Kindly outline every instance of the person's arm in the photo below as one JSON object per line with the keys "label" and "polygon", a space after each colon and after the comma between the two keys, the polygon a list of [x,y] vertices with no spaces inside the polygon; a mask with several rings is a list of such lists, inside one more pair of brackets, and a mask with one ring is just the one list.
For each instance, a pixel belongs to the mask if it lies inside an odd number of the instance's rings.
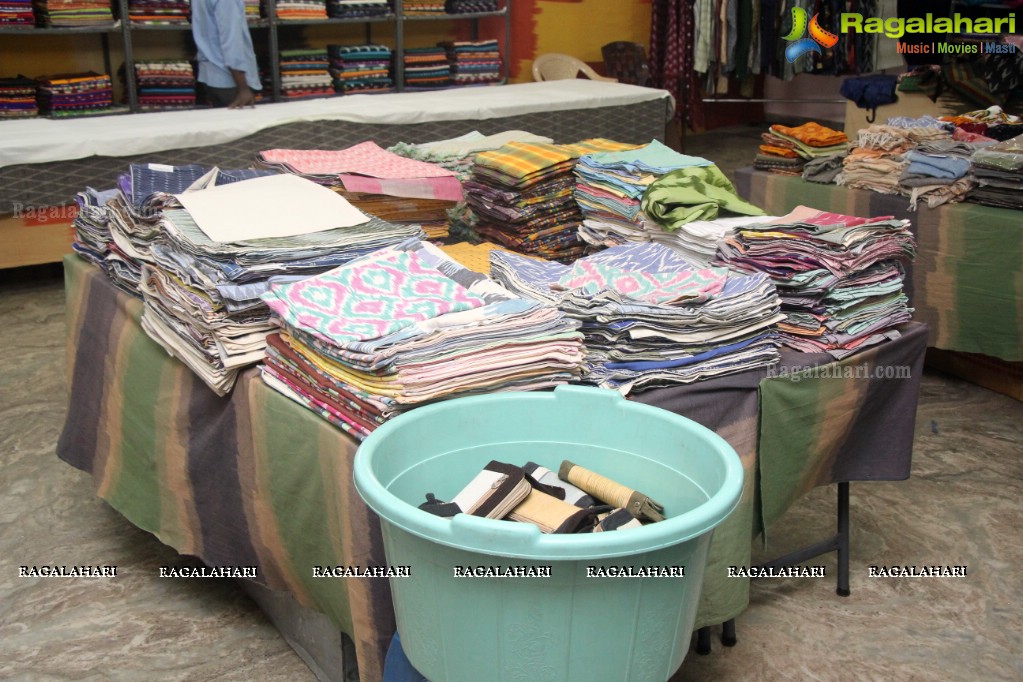
{"label": "person's arm", "polygon": [[237,88],[237,93],[234,99],[228,106],[229,109],[249,107],[255,105],[255,94],[248,84],[246,78],[245,72],[233,69],[230,72],[235,81]]}

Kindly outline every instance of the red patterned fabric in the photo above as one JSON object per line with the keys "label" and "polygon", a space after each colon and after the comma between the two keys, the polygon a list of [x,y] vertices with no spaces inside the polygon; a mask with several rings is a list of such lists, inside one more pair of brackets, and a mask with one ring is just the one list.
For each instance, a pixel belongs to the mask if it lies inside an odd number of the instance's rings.
{"label": "red patterned fabric", "polygon": [[650,67],[654,84],[672,93],[676,102],[676,117],[684,117],[684,121],[692,128],[703,127],[703,112],[700,89],[694,70],[694,39],[695,33],[694,0],[653,0],[650,41]]}

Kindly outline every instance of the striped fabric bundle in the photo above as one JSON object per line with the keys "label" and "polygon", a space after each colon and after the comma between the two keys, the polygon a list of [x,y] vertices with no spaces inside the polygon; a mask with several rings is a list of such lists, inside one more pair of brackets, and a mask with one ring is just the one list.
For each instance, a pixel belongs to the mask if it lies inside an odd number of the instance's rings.
{"label": "striped fabric bundle", "polygon": [[281,0],[276,3],[276,11],[278,19],[284,21],[311,20],[327,19],[326,0]]}
{"label": "striped fabric bundle", "polygon": [[321,96],[334,94],[335,90],[328,68],[329,62],[326,51],[318,49],[281,50],[280,55],[281,89],[283,98],[290,99]]}
{"label": "striped fabric bundle", "polygon": [[142,110],[176,109],[194,107],[196,102],[196,79],[191,64],[185,60],[147,60],[134,63],[139,104]]}
{"label": "striped fabric bundle", "polygon": [[463,14],[474,13],[495,12],[500,10],[498,0],[446,0],[445,5],[445,11],[450,14]]}
{"label": "striped fabric bundle", "polygon": [[36,99],[37,81],[23,76],[13,78],[0,78],[0,119],[9,118],[20,118],[37,116],[39,112]]}
{"label": "striped fabric bundle", "polygon": [[189,0],[129,0],[128,7],[129,20],[132,24],[147,25],[182,25],[189,23],[190,11],[190,5]]}
{"label": "striped fabric bundle", "polygon": [[490,83],[499,81],[501,77],[502,62],[497,39],[480,41],[461,41],[442,43],[441,46],[445,48],[451,66],[452,80],[459,85]]}
{"label": "striped fabric bundle", "polygon": [[450,85],[450,68],[446,51],[440,47],[428,47],[424,48],[409,48],[405,50],[404,59],[405,84],[408,89],[424,89],[441,88]]}
{"label": "striped fabric bundle", "polygon": [[91,72],[84,73],[63,74],[40,79],[38,102],[41,113],[57,117],[68,117],[107,113],[113,104],[113,93],[110,75]]}
{"label": "striped fabric bundle", "polygon": [[365,44],[361,45],[327,45],[330,64],[329,72],[333,79],[333,84],[336,91],[346,93],[374,92],[391,91],[393,84],[390,70],[392,53],[389,47],[378,44]]}
{"label": "striped fabric bundle", "polygon": [[359,18],[382,17],[392,14],[390,0],[328,0],[327,9],[328,16],[335,18]]}
{"label": "striped fabric bundle", "polygon": [[33,28],[35,24],[35,14],[33,6],[33,0],[0,0],[0,27],[12,27]]}
{"label": "striped fabric bundle", "polygon": [[402,0],[403,4],[403,13],[408,16],[436,15],[445,13],[445,4],[443,0]]}
{"label": "striped fabric bundle", "polygon": [[114,22],[110,0],[35,0],[35,12],[41,26],[66,28],[112,26]]}

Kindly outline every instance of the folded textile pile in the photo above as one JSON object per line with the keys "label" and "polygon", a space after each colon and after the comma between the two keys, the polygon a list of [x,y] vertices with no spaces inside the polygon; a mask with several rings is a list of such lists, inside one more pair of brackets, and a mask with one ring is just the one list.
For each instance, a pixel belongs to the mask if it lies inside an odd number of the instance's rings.
{"label": "folded textile pile", "polygon": [[1023,135],[977,150],[972,157],[974,175],[978,185],[969,195],[969,199],[979,203],[1006,208],[1023,209]]}
{"label": "folded textile pile", "polygon": [[445,14],[445,5],[444,0],[401,0],[402,4],[403,14],[410,16],[427,16]]}
{"label": "folded textile pile", "polygon": [[843,162],[843,170],[835,179],[836,184],[858,189],[864,189],[886,194],[900,194],[899,179],[908,164],[903,155],[914,147],[916,143],[911,137],[912,128],[875,124],[858,132],[857,142]]}
{"label": "folded textile pile", "polygon": [[[334,268],[378,249],[422,234],[416,227],[398,226],[362,216],[362,223],[288,236],[241,238],[230,241],[216,241],[206,233],[209,225],[197,223],[194,211],[167,208],[160,221],[161,237],[149,246],[150,261],[142,263],[139,288],[145,303],[141,326],[155,340],[194,371],[219,396],[231,390],[239,370],[264,358],[266,335],[276,327],[270,322],[270,311],[260,298],[273,283],[296,280]],[[242,190],[250,183],[261,183],[254,192],[263,192],[264,181],[275,181],[263,170],[218,172],[214,178],[203,178],[204,189],[190,191],[180,196],[183,204],[196,195],[228,189]],[[303,180],[290,179],[321,192],[327,191]],[[255,195],[252,201],[276,201]],[[232,201],[224,199],[226,210]]]}
{"label": "folded textile pile", "polygon": [[449,14],[463,14],[472,13],[495,12],[500,10],[499,0],[446,0],[445,5],[445,11]]}
{"label": "folded textile pile", "polygon": [[842,172],[845,153],[840,153],[831,155],[818,157],[811,160],[807,161],[802,170],[802,177],[805,181],[826,184],[830,184],[834,183],[838,175]]}
{"label": "folded textile pile", "polygon": [[769,278],[762,273],[742,274],[722,268],[698,268],[666,246],[650,243],[619,245],[581,259],[569,266],[526,258],[517,254],[497,252],[491,253],[492,276],[512,291],[557,305],[565,314],[581,321],[586,350],[582,381],[627,393],[633,390],[690,382],[772,364],[779,360],[776,324],[786,317],[779,312],[779,296]]}
{"label": "folded textile pile", "polygon": [[139,25],[183,25],[188,23],[190,18],[190,5],[189,0],[128,0],[128,16],[131,23]]}
{"label": "folded textile pile", "polygon": [[245,15],[247,22],[253,22],[258,21],[261,17],[261,4],[260,0],[244,0]]}
{"label": "folded textile pile", "polygon": [[196,102],[196,79],[191,64],[185,60],[147,60],[134,62],[139,105],[142,110],[177,109],[194,107]]}
{"label": "folded textile pile", "polygon": [[392,12],[389,0],[327,0],[327,15],[332,18],[368,18],[388,16]]}
{"label": "folded textile pile", "polygon": [[332,77],[328,70],[329,62],[327,51],[322,49],[303,49],[280,50],[279,66],[281,75],[281,94],[286,99],[297,99],[307,97],[330,95],[335,93]]}
{"label": "folded textile pile", "polygon": [[450,67],[446,51],[440,47],[427,47],[425,48],[406,48],[404,55],[404,64],[405,84],[408,89],[424,89],[437,88],[449,86],[451,81]]}
{"label": "folded textile pile", "polygon": [[307,20],[318,20],[327,18],[327,0],[277,0],[276,5],[277,19],[284,21]]}
{"label": "folded textile pile", "polygon": [[618,150],[634,146],[602,139],[592,139],[573,145],[558,145],[518,142],[511,142],[496,150],[482,152],[475,157],[470,180],[463,183],[467,204],[478,218],[475,230],[479,235],[519,252],[539,256],[553,260],[570,261],[584,254],[585,246],[578,233],[582,215],[573,197],[574,178],[572,170],[581,155],[592,152]]}
{"label": "folded textile pile", "polygon": [[553,139],[518,130],[511,130],[491,135],[484,135],[476,130],[455,138],[416,144],[399,142],[387,150],[404,157],[430,162],[455,172],[461,181],[470,178],[474,156],[479,152],[498,149],[511,141],[553,144]]}
{"label": "folded textile pile", "polygon": [[970,173],[971,169],[970,157],[976,148],[969,143],[957,142],[949,139],[921,143],[917,148],[906,153],[904,158],[909,164],[900,177],[900,183],[903,193],[910,195],[910,208],[916,210],[919,199],[924,199],[929,207],[933,208],[944,203],[953,203],[963,200],[976,183]]}
{"label": "folded textile pile", "polygon": [[641,147],[619,151],[588,154],[581,157],[574,169],[576,180],[574,196],[582,212],[583,222],[579,231],[582,239],[590,245],[609,246],[630,241],[648,241],[656,234],[665,232],[659,225],[650,222],[641,211],[641,200],[648,187],[658,178],[677,169],[693,166],[710,166],[711,162],[702,158],[681,154],[655,140]]}
{"label": "folded textile pile", "polygon": [[261,368],[264,382],[361,440],[389,418],[418,405],[452,397],[512,390],[543,389],[578,379],[583,341],[575,323],[552,306],[513,295],[485,277],[464,268],[427,243],[412,240],[400,246],[385,249],[321,275],[293,283],[273,284],[264,297],[283,330],[268,337],[267,357]]}
{"label": "folded textile pile", "polygon": [[104,260],[104,269],[114,285],[131,296],[140,297],[139,285],[143,262],[153,262],[151,246],[162,234],[160,223],[164,208],[178,205],[173,195],[184,191],[209,172],[208,167],[192,164],[174,166],[163,164],[134,163],[129,166],[128,171],[118,175],[118,193],[105,203],[110,234],[107,253]]}
{"label": "folded textile pile", "polygon": [[33,6],[33,0],[0,0],[0,27],[23,28],[29,29],[35,27],[35,14]]}
{"label": "folded textile pile", "polygon": [[720,243],[720,262],[738,270],[766,273],[777,286],[786,320],[779,325],[782,343],[804,352],[827,352],[836,358],[842,358],[870,345],[899,336],[895,326],[911,320],[912,310],[903,291],[904,265],[915,256],[915,242],[907,220],[898,220],[891,217],[861,218],[825,212],[801,206],[787,215],[773,220],[739,228]]}
{"label": "folded textile pile", "polygon": [[329,70],[335,91],[346,93],[375,92],[390,91],[394,84],[390,73],[392,52],[389,47],[377,44],[365,44],[361,45],[327,45],[330,64]]}
{"label": "folded textile pile", "polygon": [[754,167],[772,172],[791,175],[799,175],[808,160],[819,157],[845,153],[848,149],[848,139],[844,132],[834,130],[813,121],[796,127],[789,127],[777,124],[770,126],[769,131],[762,134],[762,141],[754,162]]}
{"label": "folded textile pile", "polygon": [[79,210],[73,224],[75,236],[71,246],[73,251],[84,259],[106,270],[105,261],[110,252],[110,241],[109,214],[106,206],[109,201],[117,196],[119,190],[117,188],[101,191],[88,188],[77,193],[75,199]]}
{"label": "folded textile pile", "polygon": [[452,81],[458,85],[465,85],[497,82],[501,79],[502,61],[497,39],[477,41],[461,41],[447,42],[440,44],[446,51],[450,66]]}
{"label": "folded textile pile", "polygon": [[342,150],[295,150],[277,149],[260,152],[259,161],[262,166],[276,168],[327,185],[341,183],[347,191],[449,201],[459,201],[462,197],[462,188],[454,172],[430,163],[402,157],[382,149],[375,142],[367,141]]}
{"label": "folded textile pile", "polygon": [[9,118],[20,118],[37,116],[39,112],[37,102],[37,81],[23,76],[9,78],[0,78],[0,119]]}
{"label": "folded textile pile", "polygon": [[113,93],[110,75],[91,72],[64,74],[40,78],[37,92],[39,113],[57,117],[69,117],[108,113],[113,103]]}
{"label": "folded textile pile", "polygon": [[110,0],[35,0],[35,13],[40,25],[44,27],[66,28],[113,26],[114,22]]}

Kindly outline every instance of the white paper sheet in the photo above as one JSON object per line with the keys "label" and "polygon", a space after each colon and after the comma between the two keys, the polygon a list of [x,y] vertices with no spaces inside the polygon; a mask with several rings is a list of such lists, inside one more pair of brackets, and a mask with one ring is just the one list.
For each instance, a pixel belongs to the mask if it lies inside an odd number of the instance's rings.
{"label": "white paper sheet", "polygon": [[362,224],[371,220],[341,196],[327,188],[289,173],[256,178],[216,187],[175,195],[209,239],[219,242],[234,242],[275,237],[287,237]]}

